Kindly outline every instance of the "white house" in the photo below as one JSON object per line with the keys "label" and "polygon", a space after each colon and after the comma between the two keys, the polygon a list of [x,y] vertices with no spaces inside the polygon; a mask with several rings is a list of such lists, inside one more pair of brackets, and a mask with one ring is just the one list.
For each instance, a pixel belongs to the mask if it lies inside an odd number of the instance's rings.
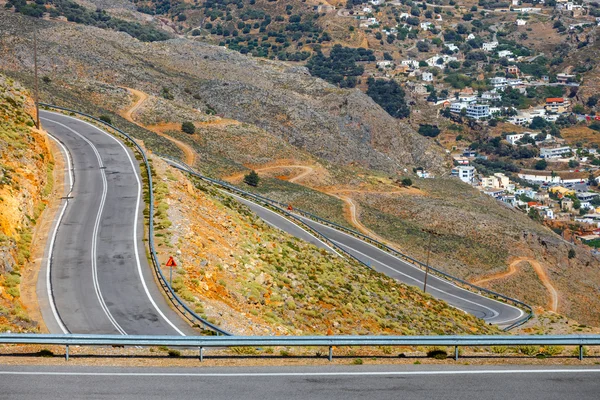
{"label": "white house", "polygon": [[459,166],[452,169],[451,175],[457,177],[464,182],[469,184],[473,183],[474,178],[475,176],[476,170],[474,167],[470,166]]}
{"label": "white house", "polygon": [[482,45],[483,50],[486,51],[491,51],[495,49],[499,44],[497,41],[492,41],[494,42],[484,42]]}
{"label": "white house", "polygon": [[467,103],[471,103],[476,101],[477,100],[477,96],[474,94],[459,93],[459,95],[458,99],[460,102]]}
{"label": "white house", "polygon": [[[446,55],[442,55],[436,54],[436,55],[429,58],[429,59],[425,60],[428,65],[431,66],[440,67],[441,65],[445,65],[450,62],[453,61],[458,61],[457,57]],[[440,64],[440,59],[442,60]]]}
{"label": "white house", "polygon": [[481,99],[490,101],[493,100],[497,100],[501,99],[501,95],[493,91],[486,91],[481,94]]}
{"label": "white house", "polygon": [[472,33],[467,36],[467,40],[470,40],[475,39],[475,35]]}
{"label": "white house", "polygon": [[512,51],[508,50],[500,50],[502,51],[498,51],[498,55],[500,58],[513,56],[513,55]]}
{"label": "white house", "polygon": [[365,7],[364,9],[363,7],[363,12],[368,14],[369,13],[373,12],[371,11],[373,10],[369,7]]}
{"label": "white house", "polygon": [[449,50],[454,51],[458,51],[459,49],[460,48],[456,45],[452,43],[446,43],[443,45],[449,49]]}
{"label": "white house", "polygon": [[516,25],[519,26],[525,26],[527,24],[527,20],[521,19],[517,19],[516,21]]}
{"label": "white house", "polygon": [[554,158],[559,158],[564,155],[571,154],[572,150],[570,146],[561,146],[563,147],[545,148],[540,148],[540,157],[545,159]]}
{"label": "white house", "polygon": [[419,61],[415,60],[412,60],[408,59],[410,60],[405,60],[401,61],[401,65],[404,65],[414,70],[419,68]]}
{"label": "white house", "polygon": [[370,3],[374,5],[379,5],[385,2],[383,1],[385,0],[369,0],[369,4]]}
{"label": "white house", "polygon": [[410,16],[410,14],[405,12],[404,12],[400,14],[400,19],[407,18],[411,17]]}
{"label": "white house", "polygon": [[507,85],[507,79],[504,77],[495,77],[490,79],[490,83],[494,88],[499,89],[504,89]]}
{"label": "white house", "polygon": [[421,22],[420,25],[420,29],[427,31],[427,30],[431,29],[432,26],[433,28],[433,24],[429,22]]}
{"label": "white house", "polygon": [[376,18],[372,17],[374,18],[369,18],[360,24],[361,27],[368,27],[379,24],[379,22]]}
{"label": "white house", "polygon": [[453,102],[450,106],[450,111],[453,113],[459,113],[463,110],[461,109],[466,109],[469,105],[470,103],[457,102]]}
{"label": "white house", "polygon": [[489,105],[481,104],[471,104],[467,106],[467,117],[474,119],[477,119],[486,118],[490,116]]}
{"label": "white house", "polygon": [[421,75],[422,80],[428,82],[432,82],[433,80],[433,73],[429,72],[423,72],[422,77]]}
{"label": "white house", "polygon": [[377,67],[383,69],[387,68],[391,68],[394,66],[394,62],[389,60],[385,60],[381,61],[378,61],[377,63]]}
{"label": "white house", "polygon": [[516,145],[523,138],[532,136],[532,132],[522,132],[524,133],[509,134],[505,136],[506,141],[510,143],[512,145]]}

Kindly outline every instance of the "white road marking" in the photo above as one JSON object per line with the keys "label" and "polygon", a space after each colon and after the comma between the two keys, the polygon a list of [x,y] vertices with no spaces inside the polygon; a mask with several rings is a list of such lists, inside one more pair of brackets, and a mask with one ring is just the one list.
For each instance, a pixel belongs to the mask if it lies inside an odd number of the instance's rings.
{"label": "white road marking", "polygon": [[57,121],[46,118],[40,118],[42,119],[59,125],[75,134],[87,143],[92,149],[96,155],[100,170],[101,178],[102,176],[103,189],[99,206],[94,225],[92,239],[91,260],[93,284],[98,300],[105,314],[114,327],[123,335],[127,335],[126,331],[119,325],[112,315],[106,304],[99,285],[97,267],[97,247],[98,233],[103,212],[107,195],[108,188],[106,176],[102,159],[97,149],[92,142],[71,128]]}
{"label": "white road marking", "polygon": [[69,332],[58,314],[52,291],[51,278],[51,270],[52,258],[55,242],[59,227],[69,202],[68,198],[72,192],[74,184],[74,179],[71,159],[68,151],[64,145],[55,137],[48,133],[48,136],[57,143],[65,155],[69,179],[69,189],[67,193],[65,201],[62,207],[52,233],[49,246],[46,269],[46,290],[51,310],[56,322],[63,333],[66,334]]}
{"label": "white road marking", "polygon": [[[295,225],[296,227],[315,239],[324,246],[332,252],[340,257],[344,257],[342,255],[326,243],[296,223],[281,215],[253,201],[232,193],[224,189],[217,189],[225,194],[238,199],[244,202],[249,202],[256,206],[257,206]],[[175,161],[171,160],[167,158],[163,158],[167,163],[171,163],[187,171],[194,172],[189,170],[189,168]],[[282,230],[281,228],[274,225],[265,220],[264,222],[273,227],[277,229]]]}
{"label": "white road marking", "polygon": [[[332,240],[332,242],[337,244],[348,249],[348,251],[352,251],[357,253],[369,259],[374,261],[379,264],[404,276],[417,282],[422,284],[423,282],[386,264],[371,257],[357,250],[353,249],[346,245],[336,241]],[[492,318],[494,318],[500,314],[494,310],[490,308],[480,304],[460,297],[447,292],[443,290],[439,289],[432,285],[429,285],[428,288],[439,292],[459,299],[469,303],[474,304],[481,307],[486,309],[492,312]],[[453,306],[459,309],[466,312],[466,311],[457,306]]]}
{"label": "white road marking", "polygon": [[142,186],[134,163],[127,149],[123,143],[107,132],[88,122],[72,117],[61,114],[63,116],[86,124],[100,132],[106,135],[120,145],[127,155],[135,176],[138,188],[135,213],[134,212],[133,234],[134,250],[136,257],[136,262],[138,274],[146,295],[157,312],[176,332],[182,336],[186,336],[160,309],[150,294],[148,287],[143,276],[139,253],[137,228],[140,204],[141,204]]}
{"label": "white road marking", "polygon": [[[329,229],[335,230],[337,232],[342,234],[355,240],[360,240],[360,242],[372,247],[378,251],[383,253],[416,270],[424,274],[424,271],[418,267],[411,264],[400,259],[392,254],[386,252],[380,249],[372,244],[362,240],[355,238],[355,237],[344,232],[327,226],[315,221],[306,218],[299,215],[296,215],[302,220],[317,224]],[[430,278],[439,282],[443,282],[451,285],[458,289],[471,294],[485,298],[491,301],[499,304],[505,307],[513,308],[519,311],[519,316],[506,320],[494,323],[498,324],[502,324],[510,322],[516,320],[520,318],[524,315],[523,311],[517,307],[499,301],[485,296],[480,295],[476,293],[460,287],[435,276],[430,274]],[[367,257],[374,259],[374,258],[364,255]]]}
{"label": "white road marking", "polygon": [[167,372],[163,373],[159,372],[64,372],[42,371],[0,371],[0,375],[53,376],[97,376],[102,377],[106,376],[127,377],[304,377],[308,376],[313,377],[347,376],[410,376],[453,375],[480,375],[511,374],[565,374],[588,373],[600,373],[600,369],[588,368],[584,369],[504,369],[472,370],[450,370],[418,371],[369,371],[327,372],[284,372],[212,373],[171,373]]}

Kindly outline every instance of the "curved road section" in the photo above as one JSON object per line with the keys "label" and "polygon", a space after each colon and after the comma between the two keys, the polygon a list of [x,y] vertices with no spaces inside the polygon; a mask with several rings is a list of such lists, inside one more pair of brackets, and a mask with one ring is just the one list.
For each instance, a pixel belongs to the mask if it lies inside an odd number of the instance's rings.
{"label": "curved road section", "polygon": [[[394,256],[389,253],[355,237],[302,216],[298,216],[305,223],[337,245],[374,269],[382,273],[407,284],[422,288],[425,275],[424,271]],[[429,273],[427,288],[428,293],[437,298],[445,301],[455,307],[493,324],[504,326],[510,325],[523,317],[524,312],[518,308],[461,288],[446,280]]]}
{"label": "curved road section", "polygon": [[[362,240],[333,228],[296,214],[304,223],[333,243],[371,267],[375,270],[404,283],[422,288],[425,275],[424,271]],[[484,320],[489,323],[501,326],[507,326],[517,321],[524,316],[524,312],[516,307],[461,288],[446,280],[430,274],[428,278],[427,290],[432,296],[445,301],[450,305]],[[328,245],[306,230],[281,215],[253,202],[235,195],[227,193],[247,206],[270,225],[331,252],[338,253]]]}
{"label": "curved road section", "polygon": [[170,308],[155,282],[153,274],[146,257],[146,247],[143,241],[144,234],[142,188],[139,167],[133,153],[116,138],[89,123],[57,113],[42,111],[40,115],[44,127],[58,144],[67,162],[66,184],[67,188],[61,211],[54,224],[46,254],[46,269],[40,276],[38,287],[44,320],[52,333],[81,333],[163,335],[190,334],[194,331]]}

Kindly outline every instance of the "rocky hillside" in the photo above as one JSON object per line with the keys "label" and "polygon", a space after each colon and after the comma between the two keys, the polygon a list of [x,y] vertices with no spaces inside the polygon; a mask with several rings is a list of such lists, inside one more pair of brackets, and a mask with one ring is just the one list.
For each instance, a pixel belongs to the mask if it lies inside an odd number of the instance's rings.
{"label": "rocky hillside", "polygon": [[162,243],[160,252],[163,257],[178,252],[179,269],[174,272],[173,286],[178,292],[198,313],[231,332],[244,335],[257,334],[450,334],[495,333],[497,329],[420,291],[353,262],[337,257],[271,227],[239,203],[211,187],[199,182],[191,182],[181,173],[168,167],[161,160],[153,159],[153,165],[165,195],[158,206],[163,220],[160,226],[169,226],[168,232],[160,233],[171,243]]}
{"label": "rocky hillside", "polygon": [[[2,50],[1,69],[17,72],[31,69],[31,27],[33,22],[40,24],[40,62],[42,74],[63,87],[88,87],[87,97],[108,108],[116,100],[107,92],[117,86],[132,87],[206,113],[217,114],[256,126],[300,149],[324,160],[339,165],[354,165],[392,173],[407,167],[419,166],[438,171],[445,165],[444,153],[439,146],[416,133],[409,125],[390,116],[367,96],[358,90],[340,89],[310,75],[306,69],[281,62],[252,58],[236,52],[186,39],[178,39],[149,43],[140,42],[123,33],[56,21],[38,21],[2,9],[0,13],[0,46]],[[160,117],[162,110],[155,110]]]}
{"label": "rocky hillside", "polygon": [[21,300],[20,288],[21,278],[24,268],[30,257],[32,230],[45,205],[44,200],[50,192],[52,185],[52,172],[53,162],[44,137],[33,129],[33,104],[26,91],[11,79],[0,74],[0,332],[8,330],[32,330],[37,324],[30,320]]}

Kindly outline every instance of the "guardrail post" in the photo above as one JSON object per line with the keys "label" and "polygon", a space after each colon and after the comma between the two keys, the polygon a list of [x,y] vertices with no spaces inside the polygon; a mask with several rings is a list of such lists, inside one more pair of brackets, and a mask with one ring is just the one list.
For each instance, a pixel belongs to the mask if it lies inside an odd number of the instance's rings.
{"label": "guardrail post", "polygon": [[68,361],[69,359],[69,345],[66,345],[65,354],[65,361]]}
{"label": "guardrail post", "polygon": [[579,355],[578,357],[580,361],[582,361],[584,356],[583,347],[583,345],[579,345]]}
{"label": "guardrail post", "polygon": [[331,363],[333,356],[333,346],[329,346],[329,350],[328,359]]}
{"label": "guardrail post", "polygon": [[204,349],[203,347],[199,347],[199,358],[200,362],[203,362],[204,354]]}
{"label": "guardrail post", "polygon": [[459,355],[459,350],[458,346],[455,346],[454,356],[454,360],[457,361],[458,361]]}

